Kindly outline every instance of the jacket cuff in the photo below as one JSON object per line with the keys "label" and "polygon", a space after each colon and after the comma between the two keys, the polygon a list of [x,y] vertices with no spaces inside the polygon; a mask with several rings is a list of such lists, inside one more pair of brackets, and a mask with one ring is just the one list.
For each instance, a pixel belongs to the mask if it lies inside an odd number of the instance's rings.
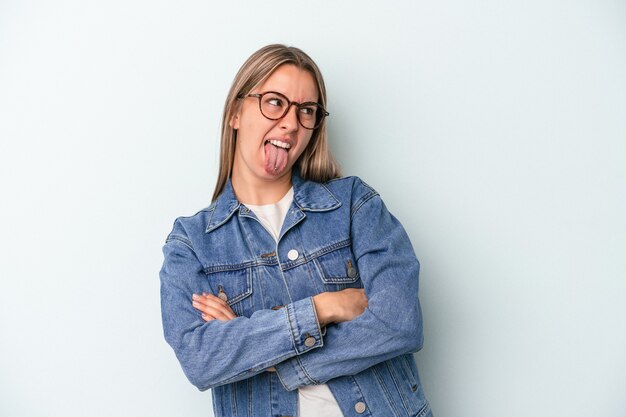
{"label": "jacket cuff", "polygon": [[323,346],[322,334],[317,317],[312,296],[289,304],[286,306],[288,319],[290,327],[293,344],[297,356],[316,348]]}
{"label": "jacket cuff", "polygon": [[[300,355],[309,351],[323,346],[323,334],[320,328],[312,297],[311,297],[286,305],[293,343],[297,355]],[[315,384],[315,381],[308,376],[298,357],[281,362],[275,366],[276,372],[285,389],[291,391],[301,386]]]}

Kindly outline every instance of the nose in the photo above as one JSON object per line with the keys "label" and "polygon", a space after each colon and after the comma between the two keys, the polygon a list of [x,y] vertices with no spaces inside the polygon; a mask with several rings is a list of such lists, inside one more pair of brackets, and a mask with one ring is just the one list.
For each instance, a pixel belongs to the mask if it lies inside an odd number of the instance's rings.
{"label": "nose", "polygon": [[299,125],[297,114],[298,108],[296,104],[292,103],[289,109],[285,115],[280,121],[280,127],[288,131],[294,131],[298,129]]}

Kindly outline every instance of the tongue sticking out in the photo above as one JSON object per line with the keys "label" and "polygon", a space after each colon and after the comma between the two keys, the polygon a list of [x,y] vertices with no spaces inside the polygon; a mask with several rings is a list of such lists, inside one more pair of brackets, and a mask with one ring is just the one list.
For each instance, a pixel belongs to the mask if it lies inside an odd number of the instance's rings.
{"label": "tongue sticking out", "polygon": [[288,158],[288,153],[286,149],[275,146],[268,142],[265,145],[265,171],[269,174],[275,175],[281,173],[285,168],[287,164]]}

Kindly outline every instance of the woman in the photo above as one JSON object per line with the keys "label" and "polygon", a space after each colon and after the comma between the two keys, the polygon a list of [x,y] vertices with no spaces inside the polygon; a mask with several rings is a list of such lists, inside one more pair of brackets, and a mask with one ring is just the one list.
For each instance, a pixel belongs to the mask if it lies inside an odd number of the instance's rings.
{"label": "woman", "polygon": [[165,338],[173,348],[189,380],[201,390],[212,388],[215,416],[431,416],[431,411],[423,393],[412,354],[422,347],[422,319],[417,295],[419,265],[404,229],[386,209],[377,192],[355,177],[340,178],[339,169],[329,150],[326,135],[326,93],[321,73],[310,57],[297,48],[271,44],[252,54],[237,74],[226,101],[222,123],[220,172],[212,204],[193,216],[177,218],[164,246],[165,259],[161,273],[162,314]]}

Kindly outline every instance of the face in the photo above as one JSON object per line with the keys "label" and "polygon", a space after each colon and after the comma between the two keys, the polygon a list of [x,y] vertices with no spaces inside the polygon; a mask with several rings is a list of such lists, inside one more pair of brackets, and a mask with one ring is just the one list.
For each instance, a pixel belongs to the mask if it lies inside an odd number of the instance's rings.
{"label": "face", "polygon": [[[237,131],[237,135],[233,165],[233,176],[245,181],[273,181],[291,175],[292,167],[310,142],[313,131],[302,127],[297,120],[297,106],[291,106],[287,114],[279,120],[268,120],[259,110],[259,98],[249,97],[240,100],[238,112],[230,119],[230,126]],[[281,93],[292,102],[318,102],[318,95],[315,80],[309,72],[288,63],[277,68],[263,84],[253,90],[250,94],[258,94],[272,91]]]}

